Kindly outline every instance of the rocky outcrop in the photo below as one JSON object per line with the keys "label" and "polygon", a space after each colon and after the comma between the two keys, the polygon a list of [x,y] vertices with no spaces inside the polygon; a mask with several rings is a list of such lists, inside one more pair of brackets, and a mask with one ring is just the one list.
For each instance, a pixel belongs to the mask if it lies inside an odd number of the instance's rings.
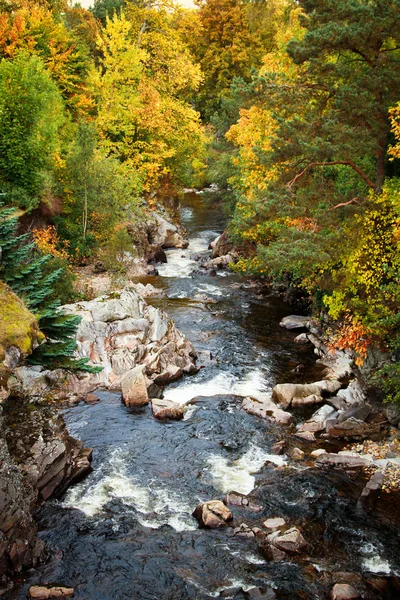
{"label": "rocky outcrop", "polygon": [[121,391],[123,378],[136,367],[142,367],[146,380],[147,389],[156,385],[164,385],[187,373],[192,373],[197,370],[194,363],[195,353],[192,344],[178,331],[173,322],[164,312],[147,304],[133,286],[118,292],[106,295],[91,301],[86,301],[64,306],[63,311],[82,317],[77,332],[77,357],[88,357],[91,363],[102,367],[102,372],[95,374],[82,373],[76,376],[61,370],[50,371],[37,367],[19,367],[14,370],[9,385],[15,395],[23,396],[27,394],[34,399],[57,397],[62,398],[80,397],[100,386]]}
{"label": "rocky outcrop", "polygon": [[212,528],[218,528],[226,525],[234,518],[231,512],[223,502],[219,500],[213,500],[200,504],[193,513],[193,515],[199,523],[199,527]]}
{"label": "rocky outcrop", "polygon": [[136,250],[139,259],[144,259],[148,262],[166,262],[166,256],[163,250],[170,248],[185,248],[189,245],[186,236],[186,232],[179,225],[172,223],[169,215],[166,210],[159,205],[156,212],[152,213],[143,221],[127,227]]}
{"label": "rocky outcrop", "polygon": [[44,552],[44,543],[36,538],[36,527],[31,514],[44,500],[61,495],[69,485],[79,481],[91,471],[91,450],[83,448],[83,444],[69,436],[62,418],[52,406],[34,406],[26,401],[19,401],[10,398],[1,408],[0,421],[0,575],[18,572],[24,567],[35,566]]}

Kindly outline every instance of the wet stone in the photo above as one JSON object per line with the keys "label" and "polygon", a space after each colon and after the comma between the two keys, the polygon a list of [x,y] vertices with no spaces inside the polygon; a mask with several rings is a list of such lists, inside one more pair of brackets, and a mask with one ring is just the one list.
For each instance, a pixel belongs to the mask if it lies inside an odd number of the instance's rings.
{"label": "wet stone", "polygon": [[29,597],[32,599],[41,600],[45,600],[53,598],[69,598],[74,596],[74,588],[58,587],[53,587],[35,586],[31,586],[29,590]]}
{"label": "wet stone", "polygon": [[219,500],[204,502],[198,506],[193,513],[193,515],[199,523],[200,527],[211,528],[218,528],[226,525],[234,518],[231,512],[223,502]]}
{"label": "wet stone", "polygon": [[274,530],[285,526],[286,522],[283,518],[279,517],[275,517],[277,518],[271,518],[266,520],[263,524],[265,528]]}
{"label": "wet stone", "polygon": [[361,597],[359,592],[352,586],[347,584],[336,584],[333,588],[331,595],[331,600],[355,600]]}

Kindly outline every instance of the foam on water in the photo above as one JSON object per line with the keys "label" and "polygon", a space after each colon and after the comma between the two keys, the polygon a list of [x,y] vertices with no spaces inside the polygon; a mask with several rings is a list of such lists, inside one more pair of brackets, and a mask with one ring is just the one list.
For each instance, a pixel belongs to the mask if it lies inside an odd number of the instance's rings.
{"label": "foam on water", "polygon": [[87,487],[87,482],[84,482],[69,489],[63,504],[68,507],[79,509],[88,516],[93,516],[99,513],[106,504],[114,498],[118,498],[126,504],[133,506],[138,510],[142,512],[147,512],[149,504],[149,496],[148,491],[137,483],[134,479],[127,476],[125,463],[121,449],[117,448],[112,453],[109,459],[107,467],[110,472],[92,486]]}
{"label": "foam on water", "polygon": [[231,394],[235,381],[234,375],[224,372],[207,381],[196,383],[184,384],[174,388],[170,388],[165,391],[164,397],[177,403],[183,405],[187,403],[194,398],[200,396],[210,397],[210,396]]}
{"label": "foam on water", "polygon": [[192,254],[206,252],[209,244],[208,240],[204,235],[190,239],[189,247],[185,249],[171,249],[166,251],[167,259],[167,263],[158,265],[159,276],[166,277],[187,278],[191,276],[192,272],[197,268],[198,264],[191,258]]}
{"label": "foam on water", "polygon": [[262,400],[270,397],[268,391],[272,386],[260,369],[256,369],[246,374],[242,379],[236,378],[233,374],[225,372],[220,373],[212,379],[197,383],[195,382],[187,384],[184,380],[183,384],[176,387],[167,389],[165,393],[165,398],[173,401],[181,405],[184,405],[194,398],[200,396],[210,397],[217,395],[236,395],[245,397],[250,396]]}
{"label": "foam on water", "polygon": [[272,455],[268,453],[260,447],[251,444],[248,451],[241,457],[235,461],[231,462],[223,456],[219,455],[212,455],[208,458],[209,470],[212,476],[214,483],[219,490],[224,493],[235,491],[239,493],[247,495],[254,489],[255,483],[255,478],[253,474],[259,472],[267,460],[279,466],[286,464],[286,457],[282,456]]}
{"label": "foam on water", "polygon": [[121,449],[116,449],[112,453],[108,462],[108,468],[110,472],[93,485],[88,486],[86,481],[70,489],[63,504],[67,507],[79,509],[91,518],[100,513],[106,504],[113,499],[119,499],[127,506],[135,509],[138,513],[137,518],[142,525],[153,528],[158,528],[167,523],[177,531],[192,530],[196,529],[197,525],[191,515],[193,507],[174,492],[164,488],[152,489],[152,483],[146,488],[138,484],[135,478],[126,475],[126,457]]}
{"label": "foam on water", "polygon": [[362,560],[362,566],[364,571],[371,573],[378,574],[389,575],[392,571],[390,563],[384,558],[380,554],[379,548],[377,548],[374,544],[368,543],[363,545],[360,549],[361,553],[364,557]]}

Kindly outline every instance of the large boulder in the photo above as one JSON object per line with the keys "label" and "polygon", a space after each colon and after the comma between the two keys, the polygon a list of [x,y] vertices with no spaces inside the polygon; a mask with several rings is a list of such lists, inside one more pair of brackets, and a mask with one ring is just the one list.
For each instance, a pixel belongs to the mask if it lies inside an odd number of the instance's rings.
{"label": "large boulder", "polygon": [[291,405],[294,398],[299,399],[303,399],[312,396],[320,396],[334,394],[341,388],[341,383],[336,380],[324,380],[309,384],[293,384],[289,383],[285,384],[279,384],[275,386],[272,393],[272,397],[274,401],[278,402],[284,409]]}
{"label": "large boulder", "polygon": [[210,244],[211,251],[211,258],[216,258],[230,254],[234,253],[234,246],[229,237],[229,235],[226,230]]}
{"label": "large boulder", "polygon": [[122,378],[121,381],[122,397],[124,402],[127,407],[140,407],[149,403],[147,388],[147,384],[143,366],[138,366],[128,371]]}
{"label": "large boulder", "polygon": [[193,515],[199,523],[200,527],[211,528],[218,528],[226,525],[234,518],[231,512],[223,502],[219,500],[214,500],[199,504],[193,513]]}
{"label": "large boulder", "polygon": [[152,234],[152,243],[155,245],[165,249],[172,248],[186,248],[188,245],[188,241],[184,239],[182,230],[176,225],[170,222],[162,216],[156,213],[154,215],[155,227]]}

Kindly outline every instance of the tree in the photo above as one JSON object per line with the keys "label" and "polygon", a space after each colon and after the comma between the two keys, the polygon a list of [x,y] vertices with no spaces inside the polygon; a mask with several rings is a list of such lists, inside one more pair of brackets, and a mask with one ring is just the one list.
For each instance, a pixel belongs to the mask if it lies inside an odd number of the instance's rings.
{"label": "tree", "polygon": [[[177,182],[190,182],[191,173],[203,151],[204,138],[198,114],[181,96],[190,85],[196,85],[196,79],[190,75],[198,72],[190,61],[183,46],[175,46],[174,36],[146,28],[139,43],[142,15],[140,11],[140,19],[130,20],[123,14],[108,20],[100,44],[103,56],[95,84],[99,92],[97,127],[101,145],[109,155],[117,158],[140,175],[145,191],[155,190],[165,177]],[[155,15],[150,11],[146,18],[163,18],[165,23],[164,30],[168,27],[168,14]]]}
{"label": "tree", "polygon": [[62,100],[56,87],[40,59],[22,53],[12,60],[1,60],[0,65],[0,186],[2,194],[7,196],[7,201],[16,202],[20,206],[31,209],[37,205],[52,168],[54,155],[59,145],[59,131],[64,119],[64,112]]}
{"label": "tree", "polygon": [[86,36],[82,35],[82,30],[85,13],[90,16],[89,12],[81,10],[81,17],[78,21],[76,34],[73,27],[74,19],[76,22],[78,9],[70,10],[63,6],[64,2],[38,2],[27,0],[20,0],[13,10],[0,12],[0,56],[6,58],[14,58],[21,51],[40,57],[44,63],[58,87],[68,108],[74,116],[81,115],[87,115],[93,108],[93,103],[86,84],[91,66],[91,59],[89,55],[90,43],[93,38],[91,27],[95,26],[86,19]]}
{"label": "tree", "polygon": [[35,243],[29,240],[29,234],[17,235],[18,221],[15,215],[15,210],[0,207],[0,247],[1,251],[0,272],[0,277],[24,302],[29,309],[37,317],[40,329],[46,335],[47,341],[34,350],[29,359],[31,363],[43,365],[52,368],[67,368],[73,370],[82,370],[90,372],[98,372],[99,368],[88,365],[88,359],[74,359],[73,355],[76,348],[76,341],[75,336],[80,320],[77,316],[65,314],[59,310],[60,302],[54,295],[53,287],[64,274],[64,268],[51,268],[52,259],[49,254],[43,254],[39,252]]}
{"label": "tree", "polygon": [[[199,18],[200,26],[193,36],[191,46],[193,52],[200,64],[204,77],[204,82],[196,99],[196,104],[203,116],[208,120],[213,114],[219,110],[222,98],[229,93],[230,87],[236,78],[241,78],[247,81],[251,79],[252,70],[260,66],[262,57],[266,49],[264,43],[271,44],[270,35],[267,42],[263,35],[263,31],[256,24],[255,14],[256,8],[243,0],[196,0],[199,7]],[[264,25],[272,19],[271,3],[263,3],[263,19]]]}

